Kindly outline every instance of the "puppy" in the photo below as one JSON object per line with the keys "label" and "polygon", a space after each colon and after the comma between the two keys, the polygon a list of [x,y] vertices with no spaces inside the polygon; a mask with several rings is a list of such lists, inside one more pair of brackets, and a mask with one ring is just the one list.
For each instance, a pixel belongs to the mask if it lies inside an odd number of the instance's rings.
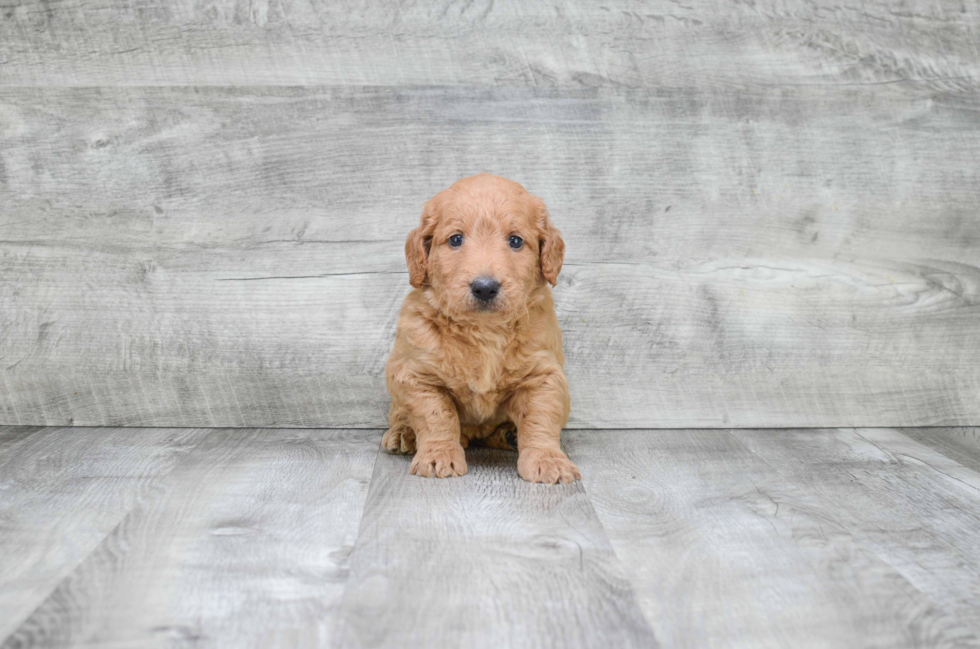
{"label": "puppy", "polygon": [[570,399],[563,367],[562,337],[549,285],[555,286],[563,260],[565,245],[543,202],[515,182],[485,173],[459,180],[426,203],[418,227],[409,234],[405,249],[412,290],[402,306],[394,347],[386,366],[387,387],[392,399],[388,429],[382,443],[390,452],[415,453],[410,473],[427,477],[459,476],[468,472],[463,449],[471,442],[507,447],[506,432],[516,426],[519,475],[527,481],[552,484],[580,479],[580,472],[560,448],[560,433],[569,416]]}

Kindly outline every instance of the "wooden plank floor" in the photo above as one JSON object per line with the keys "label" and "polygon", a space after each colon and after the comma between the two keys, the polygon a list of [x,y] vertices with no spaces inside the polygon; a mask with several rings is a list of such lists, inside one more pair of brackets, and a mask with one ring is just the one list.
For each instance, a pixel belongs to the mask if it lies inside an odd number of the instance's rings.
{"label": "wooden plank floor", "polygon": [[457,480],[426,480],[408,475],[408,458],[379,453],[380,430],[140,429],[5,427],[0,436],[0,647],[134,647],[159,646],[282,647],[494,646],[533,647],[947,647],[980,647],[980,429],[772,429],[565,431],[565,448],[582,469],[583,482],[555,488],[521,482],[512,452],[469,450],[470,474]]}

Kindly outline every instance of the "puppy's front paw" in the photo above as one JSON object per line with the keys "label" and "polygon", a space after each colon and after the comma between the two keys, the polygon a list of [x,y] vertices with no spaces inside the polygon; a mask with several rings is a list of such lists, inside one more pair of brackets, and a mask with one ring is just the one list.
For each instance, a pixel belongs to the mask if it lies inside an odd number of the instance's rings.
{"label": "puppy's front paw", "polygon": [[385,449],[392,453],[409,454],[414,453],[416,449],[415,432],[410,428],[400,426],[389,428],[384,434],[382,440],[382,444]]}
{"label": "puppy's front paw", "polygon": [[464,450],[458,442],[451,442],[434,445],[427,445],[418,449],[412,462],[410,470],[412,474],[424,477],[436,477],[443,478],[448,477],[461,476],[467,473],[467,468]]}
{"label": "puppy's front paw", "polygon": [[559,482],[566,483],[581,479],[581,475],[575,464],[571,462],[561,450],[528,448],[520,451],[518,462],[518,473],[524,480],[534,483],[555,484]]}

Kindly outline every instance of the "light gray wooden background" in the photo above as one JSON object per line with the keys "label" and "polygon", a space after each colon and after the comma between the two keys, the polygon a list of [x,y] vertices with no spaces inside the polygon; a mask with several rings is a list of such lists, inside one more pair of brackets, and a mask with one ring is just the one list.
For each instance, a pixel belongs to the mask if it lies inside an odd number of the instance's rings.
{"label": "light gray wooden background", "polygon": [[223,647],[356,649],[386,647],[640,648],[956,648],[980,646],[980,428],[721,429],[566,431],[564,445],[583,472],[583,481],[559,486],[531,485],[518,478],[514,452],[468,449],[469,474],[450,480],[423,479],[408,474],[410,458],[379,452],[380,430],[0,427],[0,648]]}
{"label": "light gray wooden background", "polygon": [[65,425],[381,427],[388,406],[382,374],[400,302],[409,288],[401,248],[424,200],[459,177],[485,170],[516,179],[547,201],[569,247],[557,295],[573,396],[572,427],[910,426],[980,424],[980,5],[975,1],[695,2],[420,2],[71,0],[55,3],[9,0],[0,5],[0,423]]}

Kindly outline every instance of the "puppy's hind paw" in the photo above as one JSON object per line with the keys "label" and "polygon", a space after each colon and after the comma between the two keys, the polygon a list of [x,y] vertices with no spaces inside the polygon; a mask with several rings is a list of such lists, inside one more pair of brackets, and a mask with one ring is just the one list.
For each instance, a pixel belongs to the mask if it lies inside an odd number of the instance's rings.
{"label": "puppy's hind paw", "polygon": [[518,473],[525,480],[533,483],[556,484],[560,482],[564,484],[581,479],[581,475],[575,464],[571,462],[565,454],[559,450],[530,448],[520,451],[518,462]]}
{"label": "puppy's hind paw", "polygon": [[464,450],[458,442],[436,445],[428,445],[418,450],[412,462],[410,470],[412,474],[424,477],[437,477],[441,478],[461,476],[467,473],[467,467]]}
{"label": "puppy's hind paw", "polygon": [[410,454],[415,452],[416,448],[416,440],[414,431],[410,428],[404,427],[392,427],[387,430],[383,436],[382,441],[382,445],[388,452],[399,454]]}
{"label": "puppy's hind paw", "polygon": [[515,425],[511,422],[505,422],[497,427],[494,432],[483,441],[483,445],[493,448],[512,451],[517,451],[517,430]]}

